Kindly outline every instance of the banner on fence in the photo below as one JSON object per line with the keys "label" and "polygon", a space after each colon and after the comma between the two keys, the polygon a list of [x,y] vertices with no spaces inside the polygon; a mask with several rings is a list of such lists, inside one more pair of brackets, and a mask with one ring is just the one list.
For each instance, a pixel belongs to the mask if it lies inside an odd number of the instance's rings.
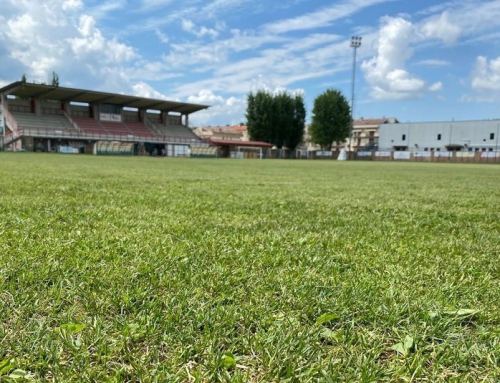
{"label": "banner on fence", "polygon": [[319,157],[332,157],[332,152],[330,151],[316,151],[316,156]]}
{"label": "banner on fence", "polygon": [[376,157],[391,157],[391,152],[389,151],[376,151],[375,154]]}
{"label": "banner on fence", "polygon": [[500,152],[482,152],[481,154],[481,158],[498,158],[496,157],[500,158]]}
{"label": "banner on fence", "polygon": [[59,153],[68,154],[79,154],[79,149],[74,147],[68,146],[60,146],[58,147],[58,151]]}
{"label": "banner on fence", "polygon": [[418,152],[414,152],[414,157],[417,158],[430,158],[431,156],[431,152],[427,151],[416,151]]}
{"label": "banner on fence", "polygon": [[372,152],[368,151],[360,151],[358,152],[357,153],[357,157],[370,157],[372,156]]}
{"label": "banner on fence", "polygon": [[456,152],[456,157],[463,158],[473,158],[475,157],[475,153],[473,152]]}
{"label": "banner on fence", "polygon": [[408,151],[395,151],[394,154],[394,159],[397,160],[410,160],[411,157],[411,153]]}
{"label": "banner on fence", "polygon": [[437,158],[450,158],[452,155],[452,153],[448,151],[435,151],[434,153],[434,157]]}

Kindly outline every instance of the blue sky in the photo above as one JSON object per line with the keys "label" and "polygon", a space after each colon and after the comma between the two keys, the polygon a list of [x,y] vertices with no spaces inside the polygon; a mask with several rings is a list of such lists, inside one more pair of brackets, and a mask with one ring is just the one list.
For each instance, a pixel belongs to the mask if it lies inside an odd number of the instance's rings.
{"label": "blue sky", "polygon": [[29,80],[48,81],[53,70],[59,74],[61,85],[96,89],[209,104],[213,107],[191,119],[196,125],[237,123],[244,120],[246,93],[263,88],[272,91],[287,90],[304,94],[310,116],[314,98],[328,88],[339,88],[349,97],[352,53],[349,47],[350,35],[359,34],[364,38],[358,55],[357,99],[355,113],[357,117],[395,116],[402,121],[499,118],[500,112],[500,1],[458,0],[443,1],[429,0],[287,0],[278,1],[258,0],[1,0],[0,6],[0,85],[19,79],[24,72]]}

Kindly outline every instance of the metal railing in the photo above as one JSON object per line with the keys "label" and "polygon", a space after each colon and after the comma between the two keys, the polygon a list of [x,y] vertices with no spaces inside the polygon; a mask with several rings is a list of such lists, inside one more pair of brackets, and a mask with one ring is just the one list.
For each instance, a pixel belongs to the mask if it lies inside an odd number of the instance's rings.
{"label": "metal railing", "polygon": [[23,127],[21,128],[17,128],[15,132],[5,137],[13,136],[11,141],[5,139],[5,145],[6,145],[22,136],[43,138],[60,139],[88,140],[97,141],[115,141],[141,143],[177,144],[203,144],[203,141],[196,139],[191,139],[169,136],[161,136],[157,135],[153,136],[142,136],[127,134],[128,135],[91,133],[80,131],[72,131],[52,129],[30,128]]}
{"label": "metal railing", "polygon": [[73,127],[75,129],[79,131],[80,131],[80,129],[76,123],[73,119],[70,114],[63,110],[63,114]]}

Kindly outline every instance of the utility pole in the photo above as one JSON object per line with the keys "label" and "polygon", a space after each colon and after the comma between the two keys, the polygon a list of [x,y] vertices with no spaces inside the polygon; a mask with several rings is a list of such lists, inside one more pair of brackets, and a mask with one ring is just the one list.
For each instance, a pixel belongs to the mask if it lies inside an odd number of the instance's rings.
{"label": "utility pole", "polygon": [[350,45],[353,50],[353,60],[352,71],[351,94],[351,123],[349,131],[349,148],[348,146],[349,154],[349,158],[352,158],[350,154],[352,146],[352,139],[354,120],[354,114],[355,92],[356,66],[357,50],[361,45],[362,41],[362,37],[358,36],[352,36]]}

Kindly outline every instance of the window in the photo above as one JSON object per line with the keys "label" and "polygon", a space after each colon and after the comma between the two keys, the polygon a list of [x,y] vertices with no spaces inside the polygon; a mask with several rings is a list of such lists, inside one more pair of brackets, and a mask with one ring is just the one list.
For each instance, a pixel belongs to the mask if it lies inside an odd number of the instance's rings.
{"label": "window", "polygon": [[491,152],[493,151],[493,148],[491,148],[487,149]]}
{"label": "window", "polygon": [[494,140],[495,136],[495,134],[494,133],[490,133],[490,140]]}
{"label": "window", "polygon": [[404,133],[402,136],[402,141],[405,141],[406,140],[406,136]]}
{"label": "window", "polygon": [[440,134],[437,135],[437,140],[440,141],[442,137],[442,135]]}
{"label": "window", "polygon": [[424,151],[428,151],[429,149],[430,148],[426,147],[425,146]]}

